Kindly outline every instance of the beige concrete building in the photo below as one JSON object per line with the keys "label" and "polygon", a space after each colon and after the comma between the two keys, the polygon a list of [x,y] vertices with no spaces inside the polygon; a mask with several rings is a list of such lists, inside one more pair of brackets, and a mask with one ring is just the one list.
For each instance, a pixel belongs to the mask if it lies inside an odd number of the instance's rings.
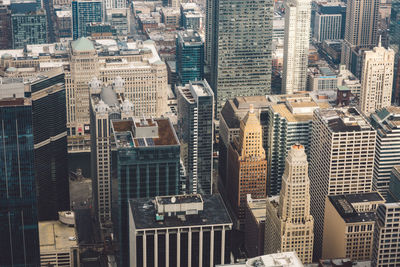
{"label": "beige concrete building", "polygon": [[[40,267],[46,267],[50,266],[59,267],[80,267],[78,244],[74,226],[70,226],[69,221],[73,213],[65,212],[59,212],[60,220],[58,221],[44,221],[38,223],[39,229],[40,255]],[[73,216],[72,218],[72,225],[74,224]]]}
{"label": "beige concrete building", "polygon": [[360,108],[362,112],[368,115],[376,111],[375,110],[387,107],[391,105],[391,100],[393,83],[394,63],[395,52],[391,49],[387,49],[381,46],[380,42],[377,48],[376,46],[372,51],[365,51],[364,56],[361,83],[361,95]]}
{"label": "beige concrete building", "polygon": [[379,204],[383,204],[385,201],[381,195],[377,192],[368,192],[370,193],[340,195],[330,196],[326,197],[323,239],[322,259],[347,258],[354,260],[370,260],[372,251],[373,237],[375,222],[375,213]]}
{"label": "beige concrete building", "polygon": [[293,145],[286,159],[285,171],[282,180],[282,188],[279,198],[279,203],[276,202],[278,198],[272,197],[267,201],[265,238],[264,249],[265,253],[274,253],[278,251],[284,252],[295,251],[303,263],[311,263],[313,255],[313,245],[314,235],[313,230],[314,220],[310,213],[310,182],[308,176],[308,162],[303,145]]}
{"label": "beige concrete building", "polygon": [[245,207],[247,194],[251,194],[252,198],[264,198],[266,195],[267,169],[267,162],[265,152],[262,143],[262,129],[259,118],[251,105],[250,110],[240,124],[240,129],[239,138],[235,138],[229,147],[228,156],[228,167],[227,196],[230,201],[231,206],[240,222],[242,226],[244,223]]}
{"label": "beige concrete building", "polygon": [[359,112],[356,108],[350,107],[339,108],[319,109],[314,112],[311,138],[310,155],[310,166],[309,170],[310,180],[311,206],[311,213],[315,219],[314,230],[315,235],[314,244],[314,255],[316,259],[321,258],[324,221],[325,200],[327,195],[351,194],[371,192],[372,188],[372,180],[374,164],[376,132],[364,115]]}

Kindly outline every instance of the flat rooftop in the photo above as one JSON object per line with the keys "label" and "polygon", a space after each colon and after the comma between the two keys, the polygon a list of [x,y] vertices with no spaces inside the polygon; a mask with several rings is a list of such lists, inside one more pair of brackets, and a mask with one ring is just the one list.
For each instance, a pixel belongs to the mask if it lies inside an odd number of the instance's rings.
{"label": "flat rooftop", "polygon": [[[169,196],[166,196],[156,197],[156,201],[161,204],[174,204],[193,203],[200,203],[203,201],[201,195],[180,195],[178,196],[174,196],[173,198]],[[175,202],[172,202],[172,198],[173,200]]]}
{"label": "flat rooftop", "polygon": [[367,119],[354,107],[345,107],[341,108],[337,108],[321,109],[317,111],[328,126],[332,132],[341,132],[364,131],[370,131],[374,130]]}
{"label": "flat rooftop", "polygon": [[59,221],[44,221],[39,223],[39,230],[40,252],[42,254],[47,253],[51,253],[55,251],[65,250],[69,252],[70,248],[78,245],[77,243],[75,229],[74,227],[70,227],[64,224]]}
{"label": "flat rooftop", "polygon": [[[204,205],[202,210],[197,214],[189,215],[185,215],[185,219],[183,220],[175,216],[166,216],[163,221],[156,221],[156,215],[157,211],[155,205],[155,198],[147,198],[131,199],[129,202],[135,226],[137,230],[164,228],[181,227],[208,225],[213,225],[217,224],[222,225],[232,225],[232,222],[220,195],[216,194],[217,195],[202,195]],[[173,196],[169,196],[170,199]]]}
{"label": "flat rooftop", "polygon": [[11,106],[19,106],[30,105],[31,103],[30,99],[28,98],[3,98],[1,99],[0,100],[0,107]]}
{"label": "flat rooftop", "polygon": [[[139,124],[139,122],[132,119],[126,120],[116,120],[112,121],[112,127],[117,146],[117,148],[149,147],[156,146],[166,146],[179,145],[179,141],[177,137],[174,129],[171,123],[168,118],[160,118],[156,119],[146,119],[147,124],[143,126]],[[155,127],[158,129],[158,133],[156,136],[152,136],[136,138],[135,135],[134,130],[135,126],[136,128],[147,127]]]}
{"label": "flat rooftop", "polygon": [[266,198],[260,199],[249,199],[249,195],[247,201],[247,203],[248,207],[256,220],[257,220],[258,223],[262,223],[265,222],[266,216],[266,206],[267,200]]}
{"label": "flat rooftop", "polygon": [[352,204],[355,203],[366,202],[385,201],[379,194],[375,192],[370,192],[372,193],[358,194],[336,195],[332,196],[328,196],[329,200],[335,208],[338,213],[343,219],[347,223],[366,222],[375,220],[375,212],[359,212],[354,208]]}

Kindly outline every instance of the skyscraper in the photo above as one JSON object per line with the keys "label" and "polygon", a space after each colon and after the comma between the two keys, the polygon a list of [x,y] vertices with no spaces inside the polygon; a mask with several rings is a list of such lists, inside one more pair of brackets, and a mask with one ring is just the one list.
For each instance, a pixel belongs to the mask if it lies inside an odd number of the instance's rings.
{"label": "skyscraper", "polygon": [[81,37],[87,36],[86,27],[88,23],[95,22],[102,22],[104,14],[103,13],[103,4],[101,0],[73,0],[72,3],[72,15],[73,39],[75,40]]}
{"label": "skyscraper", "polygon": [[395,54],[393,50],[382,47],[379,41],[379,45],[371,51],[364,52],[363,66],[362,70],[361,87],[361,97],[360,108],[362,112],[368,115],[374,112],[375,110],[387,107],[391,105],[392,93],[394,61]]}
{"label": "skyscraper", "polygon": [[214,92],[216,99],[216,111],[215,116],[219,117],[219,112],[227,100],[239,96],[264,95],[270,93],[271,81],[271,59],[273,4],[273,0],[267,0],[253,1],[247,0],[239,2],[235,0],[212,0],[212,34],[211,47],[212,51],[211,60],[211,80],[210,84]]}
{"label": "skyscraper", "polygon": [[34,267],[39,266],[40,257],[39,252],[39,240],[37,214],[36,190],[34,172],[34,145],[32,123],[32,109],[30,99],[25,98],[4,98],[0,100],[0,136],[0,172],[0,234],[1,238],[0,247],[1,251],[0,262],[0,266],[21,266]]}
{"label": "skyscraper", "polygon": [[346,17],[345,34],[342,48],[341,63],[346,65],[347,70],[348,69],[360,79],[361,67],[360,63],[363,49],[371,49],[377,45],[378,40],[377,36],[378,14],[380,2],[379,0],[349,0],[347,3]]}
{"label": "skyscraper", "polygon": [[313,26],[313,35],[316,41],[321,42],[325,40],[343,39],[344,35],[345,23],[346,11],[346,7],[345,3],[341,2],[315,2],[316,8],[314,17]]}
{"label": "skyscraper", "polygon": [[43,44],[48,42],[47,29],[47,19],[45,10],[42,9],[35,12],[23,13],[12,14],[11,17],[12,39],[12,47],[15,49],[25,48],[23,47],[27,44]]}
{"label": "skyscraper", "polygon": [[1,5],[0,3],[0,49],[7,49],[11,48],[12,44],[11,43],[12,39],[11,28],[11,11],[8,7],[7,5]]}
{"label": "skyscraper", "polygon": [[310,181],[308,177],[308,163],[305,151],[304,146],[298,144],[292,146],[286,159],[285,172],[282,178],[282,189],[280,193],[278,207],[274,197],[268,199],[267,203],[266,218],[265,241],[264,246],[265,250],[265,254],[274,253],[278,251],[283,252],[295,251],[303,263],[311,263],[313,255],[313,243],[314,235],[313,230],[314,220],[310,213]]}
{"label": "skyscraper", "polygon": [[180,144],[170,120],[165,118],[153,119],[135,119],[130,118],[129,120],[114,120],[111,122],[112,132],[116,145],[116,163],[118,183],[118,196],[115,196],[117,206],[116,209],[117,214],[113,216],[115,233],[119,242],[120,248],[120,255],[119,260],[120,266],[128,266],[129,259],[128,230],[129,226],[128,217],[128,200],[134,198],[153,197],[157,196],[176,195],[179,193],[180,171]]}
{"label": "skyscraper", "polygon": [[204,75],[204,44],[200,36],[197,31],[187,30],[183,32],[179,32],[176,41],[176,70],[179,81],[183,85],[187,84],[189,81],[193,81],[202,80]]}
{"label": "skyscraper", "polygon": [[389,39],[389,47],[394,50],[395,54],[394,84],[393,91],[393,102],[399,105],[400,103],[400,67],[399,69],[400,63],[400,24],[400,1],[396,0],[397,1],[392,1],[391,6],[390,20]]}
{"label": "skyscraper", "polygon": [[65,76],[62,70],[58,69],[47,73],[38,79],[29,83],[29,87],[32,101],[33,133],[34,139],[34,154],[35,158],[34,162],[37,191],[38,220],[57,220],[59,211],[69,210],[70,205],[69,194],[68,160],[67,147],[66,111]]}
{"label": "skyscraper", "polygon": [[400,137],[400,125],[397,123],[400,118],[400,108],[398,107],[391,106],[376,111],[375,113],[371,114],[371,123],[377,131],[376,149],[373,179],[373,189],[378,191],[385,197],[387,196],[393,167],[400,163],[400,145],[398,141]]}
{"label": "skyscraper", "polygon": [[311,213],[315,219],[314,232],[315,236],[314,243],[314,258],[319,259],[321,255],[324,214],[325,208],[325,200],[327,195],[348,194],[370,192],[372,189],[372,180],[375,151],[376,132],[365,117],[356,108],[350,107],[339,108],[319,109],[314,112],[311,140],[310,155],[310,166],[309,170],[310,182],[311,204]]}
{"label": "skyscraper", "polygon": [[299,91],[306,91],[307,78],[308,56],[310,36],[311,4],[310,0],[287,0],[284,2],[285,10],[285,27],[284,50],[283,76],[282,79],[282,93],[289,94]]}
{"label": "skyscraper", "polygon": [[133,105],[128,99],[124,99],[124,81],[120,78],[115,79],[111,85],[105,85],[95,78],[90,83],[90,101],[91,137],[91,174],[93,178],[92,182],[93,188],[93,199],[94,209],[96,213],[95,217],[99,222],[101,227],[109,227],[111,222],[111,204],[112,200],[111,195],[111,175],[112,171],[111,164],[111,145],[110,126],[111,120],[120,119],[126,119],[133,116]]}
{"label": "skyscraper", "polygon": [[245,117],[240,123],[240,129],[239,138],[235,138],[229,147],[228,154],[227,179],[226,192],[232,208],[241,224],[244,225],[244,219],[247,194],[251,194],[252,198],[264,198],[266,195],[267,169],[267,163],[262,137],[262,128],[258,116],[255,112],[251,104],[250,110]]}
{"label": "skyscraper", "polygon": [[177,91],[178,107],[178,132],[181,144],[181,157],[189,176],[189,193],[212,194],[212,188],[213,154],[213,141],[214,95],[207,82],[204,79],[203,81],[191,82],[184,87],[178,87]]}
{"label": "skyscraper", "polygon": [[374,239],[372,255],[371,266],[373,267],[400,266],[400,256],[398,252],[400,248],[400,243],[398,239],[400,232],[399,222],[400,218],[400,201],[395,203],[386,203],[379,206],[376,213],[377,214],[375,231],[374,232]]}

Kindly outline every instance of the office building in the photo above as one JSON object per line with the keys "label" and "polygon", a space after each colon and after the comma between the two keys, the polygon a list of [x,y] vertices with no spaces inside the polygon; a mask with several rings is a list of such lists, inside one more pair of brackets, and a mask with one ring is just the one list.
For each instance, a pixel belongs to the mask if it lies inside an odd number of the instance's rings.
{"label": "office building", "polygon": [[48,42],[47,30],[47,19],[45,10],[41,9],[33,12],[25,13],[20,13],[12,14],[11,17],[12,41],[12,45],[13,49],[17,49],[24,48],[28,44],[43,44]]}
{"label": "office building", "polygon": [[203,23],[204,17],[204,16],[200,7],[197,3],[191,2],[192,3],[187,2],[189,3],[181,3],[180,9],[181,11],[180,15],[181,21],[181,27],[188,30],[189,29],[196,31],[202,31],[204,22]]}
{"label": "office building", "polygon": [[88,23],[95,22],[102,22],[104,17],[103,10],[102,1],[98,0],[73,0],[72,3],[72,27],[73,39],[75,40],[81,37],[87,36],[87,30],[86,28]]}
{"label": "office building", "polygon": [[315,11],[313,26],[313,37],[316,41],[321,43],[325,40],[332,40],[343,39],[344,35],[346,12],[346,4],[343,2],[316,2],[315,5],[316,10]]}
{"label": "office building", "polygon": [[204,76],[204,44],[198,32],[191,30],[186,31],[178,33],[176,41],[176,69],[179,81],[180,84],[185,85],[191,81],[195,81],[202,80]]}
{"label": "office building", "polygon": [[249,111],[245,117],[240,123],[240,130],[238,138],[234,138],[233,142],[229,144],[228,153],[227,176],[227,182],[226,189],[227,197],[234,212],[241,225],[244,225],[244,219],[247,194],[251,194],[254,199],[266,197],[267,167],[267,162],[264,147],[263,148],[262,127],[258,115],[254,110],[252,104]]}
{"label": "office building", "polygon": [[393,81],[394,58],[395,54],[393,50],[382,47],[379,41],[379,45],[371,51],[364,52],[363,64],[361,82],[360,110],[368,115],[376,111],[375,110],[387,107],[391,105]]}
{"label": "office building", "polygon": [[111,222],[111,205],[112,201],[111,194],[111,175],[112,171],[111,164],[111,145],[110,126],[111,120],[120,119],[127,119],[133,117],[133,105],[128,99],[124,99],[125,87],[123,78],[116,78],[111,85],[107,85],[103,84],[95,78],[90,83],[90,101],[91,137],[91,175],[93,178],[92,185],[94,209],[96,213],[95,217],[99,222],[101,227],[109,227]]}
{"label": "office building", "polygon": [[313,255],[313,245],[314,235],[313,230],[314,220],[310,213],[310,181],[308,177],[308,165],[307,156],[303,145],[297,144],[292,146],[286,159],[285,172],[282,178],[282,188],[279,198],[279,202],[277,202],[277,197],[268,198],[266,207],[265,238],[264,249],[265,253],[273,253],[278,251],[285,252],[295,251],[303,263],[311,263]]}
{"label": "office building", "polygon": [[181,144],[181,159],[184,163],[185,168],[188,172],[189,181],[188,185],[189,192],[205,194],[212,194],[213,151],[214,129],[213,130],[214,95],[206,80],[191,82],[184,87],[177,87],[178,117],[178,131]]}
{"label": "office building", "polygon": [[322,252],[323,222],[325,207],[325,199],[327,195],[352,194],[370,192],[372,189],[372,181],[375,151],[376,132],[365,117],[356,108],[350,107],[339,108],[318,109],[314,112],[309,160],[310,164],[309,170],[311,202],[311,213],[315,219],[314,230],[314,259],[320,258]]}
{"label": "office building", "polygon": [[[59,215],[60,216],[59,220],[47,221],[43,221],[39,222],[40,257],[40,266],[69,267],[78,267],[80,266],[78,242],[74,224],[75,221],[73,212],[60,212]],[[68,221],[72,222],[72,226],[66,222]]]}
{"label": "office building", "polygon": [[340,86],[344,86],[350,89],[351,92],[353,96],[358,98],[358,100],[361,96],[361,83],[359,79],[350,71],[348,69],[347,70],[345,65],[340,65],[339,72],[337,76],[338,87]]}
{"label": "office building", "polygon": [[117,207],[117,215],[113,215],[113,220],[118,222],[114,224],[114,230],[120,245],[120,256],[118,262],[124,266],[128,266],[129,255],[128,232],[128,200],[134,198],[147,198],[157,196],[175,195],[179,193],[180,175],[180,144],[170,120],[165,118],[153,119],[131,119],[127,120],[114,120],[111,122],[112,134],[116,144],[116,163],[118,183],[118,196],[115,196]]}
{"label": "office building", "polygon": [[400,229],[399,225],[400,215],[400,202],[394,203],[388,203],[380,205],[377,209],[376,216],[376,224],[374,233],[374,237],[372,257],[371,266],[373,267],[396,266],[400,265],[400,256],[398,252],[400,248],[400,243],[398,240]]}
{"label": "office building", "polygon": [[11,24],[11,11],[8,7],[7,5],[0,5],[0,49],[8,49],[12,47],[12,42],[11,44],[12,39]]}
{"label": "office building", "polygon": [[390,106],[376,111],[375,113],[371,114],[370,120],[372,125],[377,131],[376,149],[373,178],[373,189],[380,192],[385,197],[387,196],[392,170],[395,165],[397,165],[400,160],[400,146],[397,142],[400,136],[400,125],[398,121],[400,117],[400,108],[398,107]]}
{"label": "office building", "polygon": [[315,65],[308,68],[307,76],[308,90],[316,92],[327,91],[332,91],[330,92],[336,91],[337,87],[337,76],[336,71],[329,66],[326,61],[322,61],[315,64]]}
{"label": "office building", "polygon": [[66,108],[65,75],[62,70],[58,69],[41,76],[39,78],[28,83],[29,91],[31,95],[32,103],[33,132],[34,140],[34,161],[37,192],[38,220],[57,220],[59,211],[69,210],[70,204],[68,166],[67,137],[66,118]]}
{"label": "office building", "polygon": [[[267,192],[269,196],[280,194],[282,177],[285,169],[285,161],[289,151],[294,144],[299,143],[304,146],[306,154],[309,155],[309,148],[310,144],[313,112],[320,107],[310,96],[303,96],[299,94],[291,97],[287,97],[285,102],[281,103],[273,103],[269,106],[266,118],[266,124],[264,132],[267,151],[268,171]],[[323,105],[322,107],[328,107]]]}
{"label": "office building", "polygon": [[347,2],[346,17],[345,30],[345,34],[342,47],[341,64],[346,65],[346,68],[359,78],[361,73],[361,65],[362,51],[365,49],[371,49],[377,45],[378,41],[377,34],[379,10],[380,0],[363,0],[361,1],[351,0]]}
{"label": "office building", "polygon": [[247,194],[246,204],[245,211],[245,235],[244,233],[245,241],[245,248],[247,252],[248,257],[254,257],[258,255],[262,255],[264,252],[264,236],[265,230],[266,208],[267,198],[257,199],[253,199],[250,194]]}
{"label": "office building", "polygon": [[119,42],[113,40],[103,39],[92,41],[86,38],[81,38],[70,43],[70,51],[67,55],[71,58],[69,64],[70,70],[67,74],[68,79],[66,83],[67,95],[67,118],[69,134],[69,150],[75,152],[90,151],[90,144],[89,87],[88,85],[92,78],[96,77],[104,83],[109,84],[118,77],[122,78],[125,82],[125,92],[124,96],[134,104],[134,116],[159,117],[168,112],[167,95],[168,89],[166,64],[161,61],[153,41]]}
{"label": "office building", "polygon": [[199,266],[208,267],[230,262],[232,221],[219,194],[212,195],[188,194],[190,195],[181,195],[161,197],[133,199],[129,201],[129,237],[130,265],[125,265],[130,267],[165,266]]}
{"label": "office building", "polygon": [[323,236],[322,259],[328,259],[347,258],[358,261],[367,260],[371,260],[372,253],[373,236],[375,224],[375,213],[378,205],[385,203],[384,198],[377,192],[368,192],[370,193],[353,194],[335,195],[327,196],[325,203],[324,227]]}
{"label": "office building", "polygon": [[24,266],[35,267],[39,265],[40,258],[39,249],[39,239],[37,215],[37,211],[36,190],[34,172],[34,144],[32,124],[32,110],[30,98],[4,98],[0,100],[0,139],[1,137],[0,148],[0,233],[1,238],[0,247],[1,251],[0,266]]}
{"label": "office building", "polygon": [[399,165],[395,165],[392,170],[391,177],[389,185],[389,189],[386,198],[388,203],[389,202],[400,202],[400,167]]}
{"label": "office building", "polygon": [[219,265],[215,267],[226,267],[230,266],[235,267],[243,267],[260,266],[273,267],[271,266],[278,267],[303,267],[303,264],[295,252],[280,252],[282,253],[277,253],[265,255],[260,256],[249,259],[244,263],[239,263]]}
{"label": "office building", "polygon": [[116,9],[106,10],[106,15],[107,21],[111,26],[115,28],[117,36],[125,36],[129,35],[131,26],[131,20],[130,15],[131,17],[130,9],[128,8],[114,8]]}
{"label": "office building", "polygon": [[265,95],[270,93],[271,81],[271,60],[273,5],[273,1],[269,0],[255,1],[243,1],[238,4],[237,1],[227,0],[214,0],[212,3],[212,23],[211,30],[213,28],[211,44],[211,80],[210,84],[214,92],[216,99],[216,111],[215,116],[218,117],[221,110],[226,101],[237,96],[246,96]]}
{"label": "office building", "polygon": [[306,91],[307,79],[308,54],[309,52],[310,29],[311,11],[311,4],[310,0],[288,0],[284,2],[285,12],[285,27],[284,50],[284,60],[282,78],[282,94],[291,94],[300,91]]}
{"label": "office building", "polygon": [[58,41],[62,38],[71,38],[72,36],[72,14],[71,10],[59,10],[55,12],[56,16],[56,20],[55,22],[57,29],[56,34]]}
{"label": "office building", "polygon": [[400,69],[399,67],[400,59],[399,55],[400,51],[400,23],[399,25],[400,17],[400,1],[392,1],[391,6],[390,18],[389,35],[389,46],[395,53],[395,61],[394,76],[393,98],[393,102],[398,105],[400,104]]}

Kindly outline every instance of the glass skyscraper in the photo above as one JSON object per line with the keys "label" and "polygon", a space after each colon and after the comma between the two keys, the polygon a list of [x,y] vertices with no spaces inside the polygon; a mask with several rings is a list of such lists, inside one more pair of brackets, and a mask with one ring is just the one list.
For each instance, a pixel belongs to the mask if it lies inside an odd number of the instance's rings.
{"label": "glass skyscraper", "polygon": [[204,44],[198,32],[192,30],[188,30],[177,34],[178,36],[176,40],[176,70],[179,81],[183,86],[191,81],[202,80],[204,75]]}
{"label": "glass skyscraper", "polygon": [[400,104],[400,70],[399,66],[400,58],[400,19],[400,0],[393,0],[392,2],[390,22],[389,39],[389,47],[395,51],[395,61],[394,78],[393,91],[392,98],[394,103],[398,105]]}
{"label": "glass skyscraper", "polygon": [[75,40],[81,37],[87,36],[87,25],[92,22],[102,22],[103,14],[102,1],[78,0],[74,0],[76,1],[72,1],[72,15],[73,39]]}
{"label": "glass skyscraper", "polygon": [[30,100],[22,98],[0,100],[0,215],[0,266],[14,266],[35,267],[39,266],[40,257],[39,250],[39,241],[36,202],[36,196],[34,170],[34,147],[32,123],[32,109]]}

